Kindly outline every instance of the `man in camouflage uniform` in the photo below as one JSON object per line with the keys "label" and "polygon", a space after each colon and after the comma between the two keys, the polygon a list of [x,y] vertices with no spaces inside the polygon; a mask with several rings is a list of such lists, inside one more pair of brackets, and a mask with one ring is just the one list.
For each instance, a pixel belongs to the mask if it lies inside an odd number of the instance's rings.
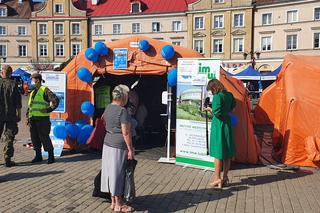
{"label": "man in camouflage uniform", "polygon": [[57,96],[48,88],[42,85],[43,80],[41,74],[37,73],[34,73],[31,75],[32,83],[36,88],[31,92],[28,104],[29,107],[27,113],[28,124],[30,128],[31,138],[36,155],[32,162],[33,163],[42,161],[41,146],[43,146],[44,150],[48,152],[48,164],[54,163],[54,151],[53,147],[52,142],[49,135],[51,130],[50,113],[56,109],[59,104],[59,100]]}
{"label": "man in camouflage uniform", "polygon": [[21,101],[21,96],[17,85],[15,81],[11,79],[12,70],[11,66],[5,65],[1,71],[2,80],[0,77],[0,139],[4,132],[2,139],[5,143],[3,152],[5,161],[5,166],[8,167],[14,166],[15,164],[11,159],[14,153],[14,148],[13,144],[15,136],[18,132],[18,128],[17,124],[21,119],[21,110],[22,106]]}

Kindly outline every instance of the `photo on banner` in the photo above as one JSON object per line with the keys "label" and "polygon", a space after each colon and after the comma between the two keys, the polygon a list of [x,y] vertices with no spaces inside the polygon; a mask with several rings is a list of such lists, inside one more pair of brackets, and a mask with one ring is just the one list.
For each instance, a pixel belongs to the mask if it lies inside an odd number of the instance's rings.
{"label": "photo on banner", "polygon": [[212,59],[179,59],[178,64],[177,98],[177,111],[176,144],[176,164],[202,168],[213,169],[214,165],[213,163],[214,159],[208,155],[208,145],[211,138],[209,138],[208,144],[206,136],[208,130],[209,137],[210,135],[212,114],[207,114],[203,111],[205,99],[208,97],[212,98],[207,94],[206,87],[209,80],[219,78],[220,70],[220,60]]}
{"label": "photo on banner", "polygon": [[[64,140],[58,138],[54,136],[53,131],[55,127],[60,125],[65,126],[65,120],[61,119],[50,119],[51,123],[51,130],[49,135],[53,145],[54,151],[54,156],[56,157],[60,157],[62,153],[64,145]],[[42,145],[42,155],[44,156],[48,156],[48,152],[45,152]]]}

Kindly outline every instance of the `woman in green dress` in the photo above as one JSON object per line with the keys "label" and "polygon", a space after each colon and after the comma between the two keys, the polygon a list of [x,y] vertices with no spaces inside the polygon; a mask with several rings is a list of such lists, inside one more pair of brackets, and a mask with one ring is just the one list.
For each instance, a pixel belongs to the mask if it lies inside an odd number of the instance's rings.
{"label": "woman in green dress", "polygon": [[[235,147],[234,136],[231,124],[231,120],[229,114],[234,108],[236,104],[235,100],[232,93],[228,92],[220,81],[215,79],[209,81],[207,86],[207,90],[212,92],[213,96],[212,103],[212,107],[206,109],[213,114],[211,129],[210,144],[210,151],[209,149],[210,156],[214,157],[215,169],[212,182],[209,183],[210,186],[220,188],[225,185],[228,185],[229,180],[227,175],[230,168],[231,158],[235,156]],[[223,166],[223,175],[221,178],[221,172]]]}

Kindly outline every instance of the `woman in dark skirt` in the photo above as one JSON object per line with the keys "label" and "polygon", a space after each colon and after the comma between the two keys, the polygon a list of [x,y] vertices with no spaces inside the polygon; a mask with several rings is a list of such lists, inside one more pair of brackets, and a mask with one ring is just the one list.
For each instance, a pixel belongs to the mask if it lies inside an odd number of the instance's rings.
{"label": "woman in dark skirt", "polygon": [[108,105],[104,113],[104,118],[106,122],[106,135],[104,141],[102,160],[101,189],[102,192],[110,192],[112,197],[111,209],[117,212],[131,212],[135,210],[132,207],[125,205],[122,198],[124,193],[125,173],[125,165],[128,159],[133,159],[133,153],[131,132],[130,125],[130,121],[127,110],[123,107],[127,104],[129,88],[124,85],[119,85],[113,90],[112,95],[113,99],[112,103]]}
{"label": "woman in dark skirt", "polygon": [[[213,113],[211,129],[210,146],[210,156],[214,157],[215,165],[215,170],[212,182],[208,184],[213,187],[217,187],[221,188],[223,185],[227,185],[229,181],[228,176],[228,172],[230,168],[231,158],[235,156],[235,147],[234,136],[229,115],[229,114],[234,108],[236,104],[235,100],[232,93],[228,92],[220,81],[216,79],[208,81],[207,90],[212,92],[213,96],[212,103],[212,108],[205,109]],[[221,171],[223,165],[223,175],[221,178]]]}

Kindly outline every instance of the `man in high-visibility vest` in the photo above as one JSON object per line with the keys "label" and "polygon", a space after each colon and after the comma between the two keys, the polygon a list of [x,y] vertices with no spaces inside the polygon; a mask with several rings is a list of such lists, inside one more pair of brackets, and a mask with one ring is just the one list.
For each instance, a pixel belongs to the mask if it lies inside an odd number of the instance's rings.
{"label": "man in high-visibility vest", "polygon": [[54,152],[52,142],[49,135],[51,130],[50,113],[58,107],[59,103],[59,99],[51,90],[46,87],[42,85],[43,80],[41,74],[37,73],[33,73],[31,76],[33,86],[35,87],[31,93],[29,99],[28,105],[29,107],[27,112],[28,124],[30,128],[31,138],[32,142],[35,152],[36,156],[31,162],[34,163],[42,161],[41,146],[43,146],[44,150],[48,152],[48,164],[54,163]]}

